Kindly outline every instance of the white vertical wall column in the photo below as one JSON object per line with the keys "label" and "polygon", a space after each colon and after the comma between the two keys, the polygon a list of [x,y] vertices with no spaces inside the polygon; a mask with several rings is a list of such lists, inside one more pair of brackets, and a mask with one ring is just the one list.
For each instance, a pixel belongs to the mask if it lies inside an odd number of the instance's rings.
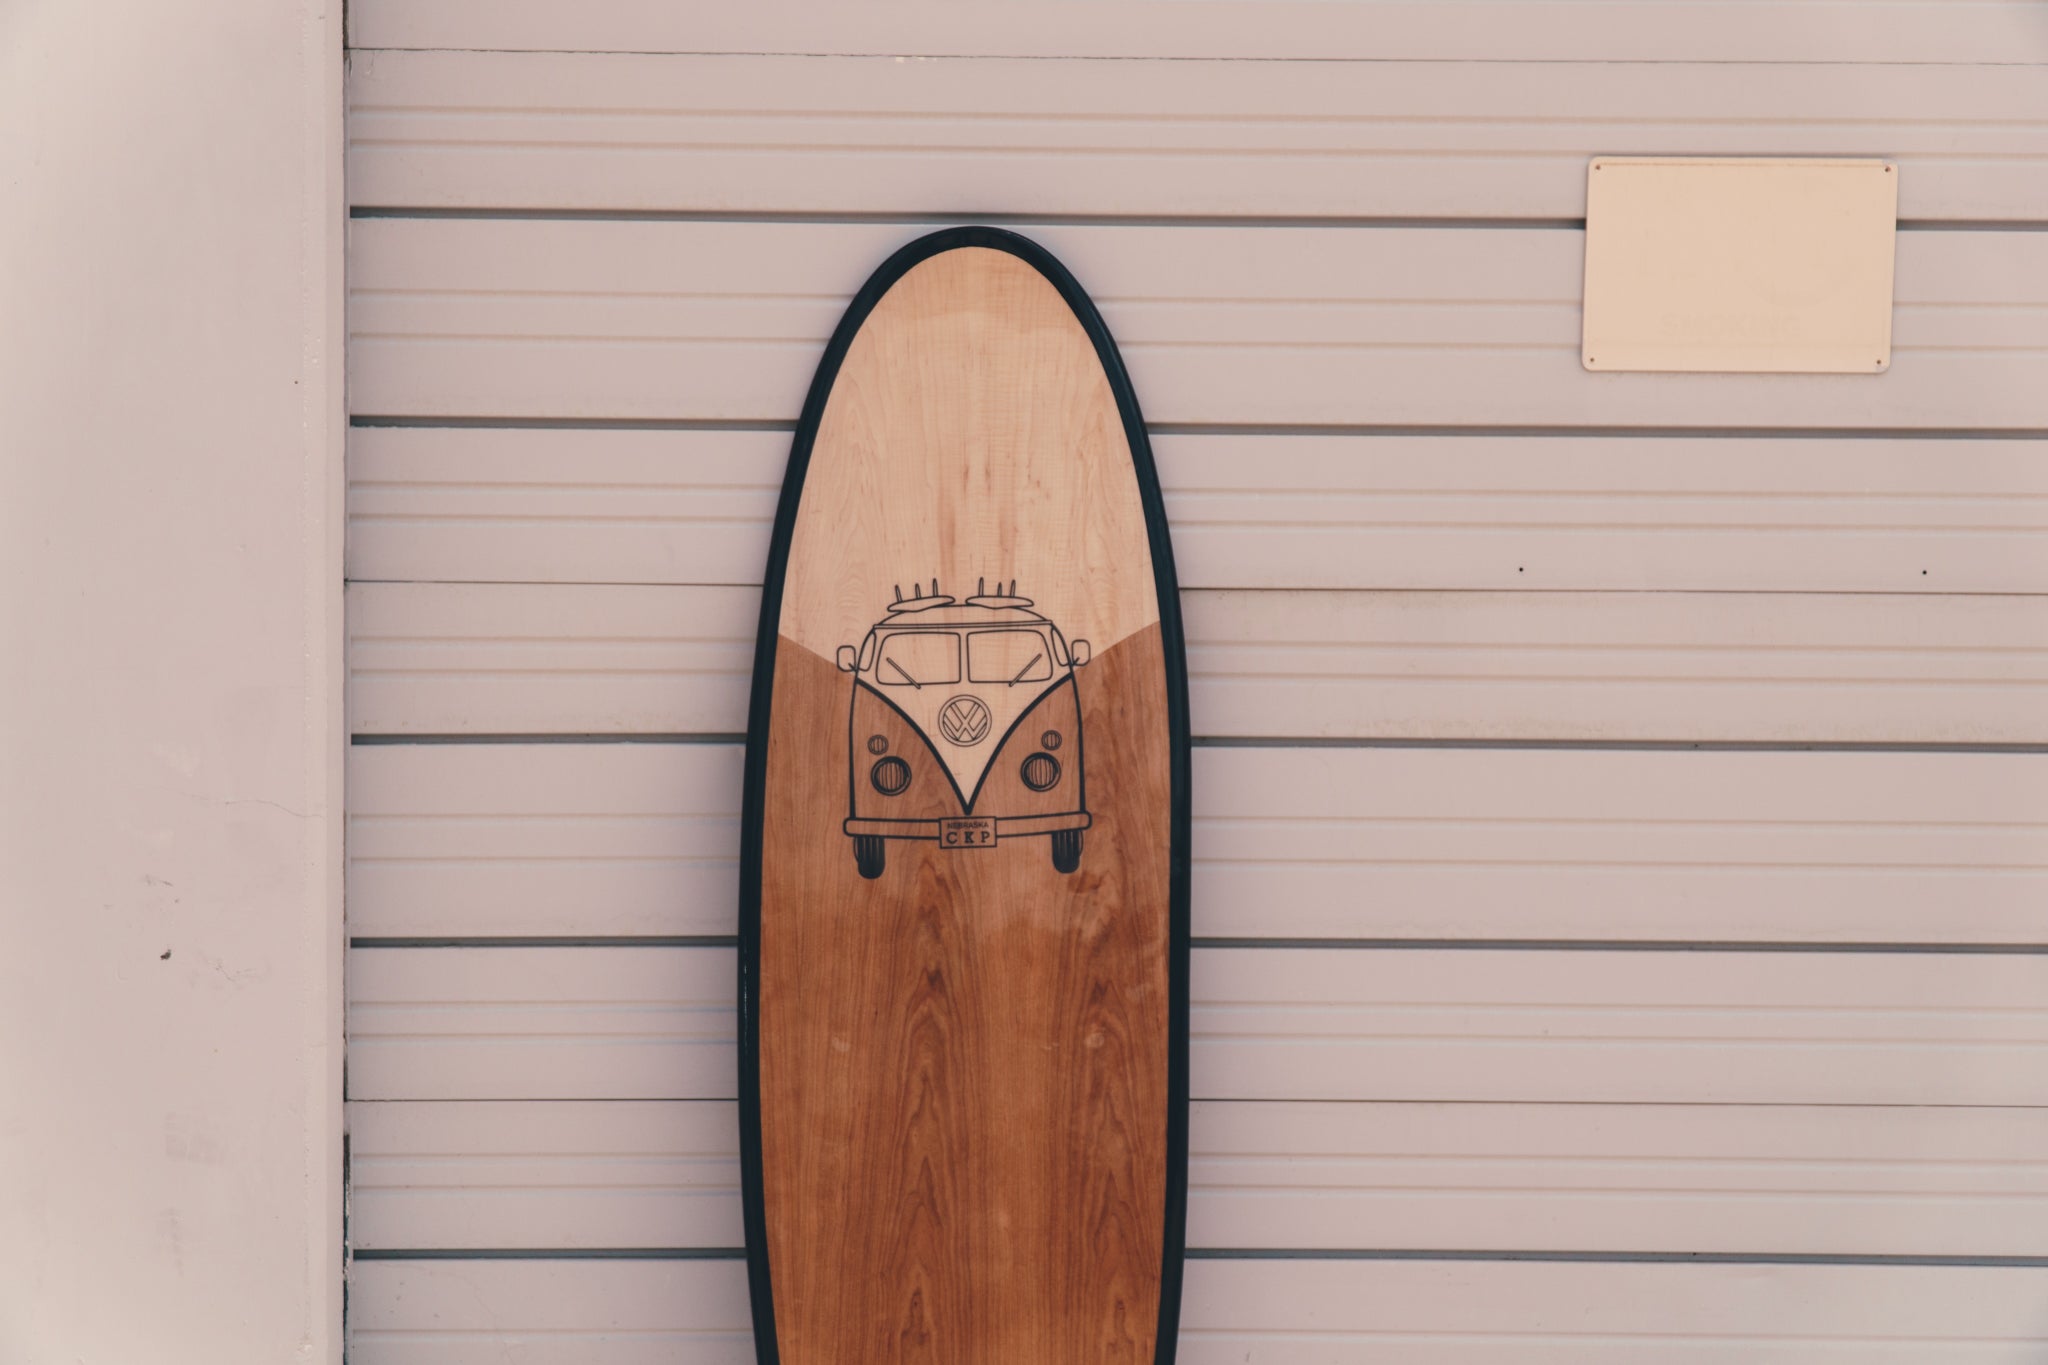
{"label": "white vertical wall column", "polygon": [[125,0],[87,5],[14,0],[0,6],[0,747],[0,1359],[15,1364],[337,1361],[340,1353],[340,502],[340,5],[319,0]]}

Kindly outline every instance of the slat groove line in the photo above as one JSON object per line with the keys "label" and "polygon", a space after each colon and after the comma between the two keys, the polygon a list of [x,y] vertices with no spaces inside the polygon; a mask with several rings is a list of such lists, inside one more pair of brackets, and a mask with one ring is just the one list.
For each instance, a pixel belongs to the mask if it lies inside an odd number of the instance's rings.
{"label": "slat groove line", "polygon": [[[2030,1060],[2048,1056],[2048,980],[2037,956],[1860,954],[1406,951],[1393,955],[1310,949],[1285,953],[1209,947],[1195,953],[1192,1093],[1203,1099],[1715,1100],[1760,1103],[1830,1100],[1893,1104],[2048,1104]],[[730,1098],[733,1019],[731,951],[706,948],[357,949],[352,954],[352,1095],[387,1098],[604,1096],[654,1100]]]}
{"label": "slat groove line", "polygon": [[[2048,743],[2048,714],[2037,695],[2048,682],[2048,596],[2029,594],[1689,594],[1473,590],[1192,590],[1184,592],[1196,740],[1213,747],[1563,744],[1858,751],[2024,752]],[[357,584],[350,588],[351,730],[368,744],[517,737],[715,744],[743,733],[755,590],[674,585],[562,585]]]}
{"label": "slat groove line", "polygon": [[[1039,232],[1096,292],[1154,421],[1205,424],[1713,426],[1740,412],[1743,426],[2038,428],[2048,424],[2048,295],[2016,282],[2048,279],[2048,238],[2038,233],[1910,233],[1899,238],[1894,366],[1883,378],[1586,374],[1577,363],[1580,238],[1571,232],[1396,229],[1366,234],[1329,229],[1071,227]],[[811,359],[862,268],[905,235],[889,225],[360,220],[352,227],[352,407],[387,415],[726,420],[786,419],[798,406]],[[1955,346],[2004,348],[1995,353],[1960,353]]]}
{"label": "slat groove line", "polygon": [[[1643,1259],[1678,1257],[1769,1262],[2009,1262],[2048,1255],[2048,1236],[2028,1213],[2048,1199],[2048,1163],[2039,1158],[2048,1110],[1518,1103],[1279,1102],[1198,1102],[1193,1113],[1191,1235],[1202,1256]],[[358,1144],[359,1244],[381,1255],[529,1254],[736,1247],[736,1119],[730,1102],[357,1101],[349,1111]],[[1888,1249],[1868,1250],[1881,1231]]]}
{"label": "slat groove line", "polygon": [[[1189,1311],[1183,1316],[1181,1356],[1210,1365],[1249,1357],[1266,1365],[1337,1359],[1623,1362],[1684,1344],[1693,1360],[1720,1365],[1772,1356],[1798,1360],[1822,1352],[1839,1361],[2016,1362],[2034,1359],[2043,1341],[2037,1299],[2048,1278],[2034,1265],[1733,1265],[1721,1264],[1197,1259],[1189,1265]],[[370,1358],[439,1361],[486,1358],[516,1344],[531,1359],[617,1363],[688,1349],[693,1360],[735,1365],[750,1356],[741,1267],[730,1262],[523,1260],[474,1263],[374,1261],[357,1266],[355,1348]]]}
{"label": "slat groove line", "polygon": [[[2005,945],[2039,943],[2048,788],[2039,755],[1485,747],[1202,747],[1195,752],[1195,933],[1213,939],[1765,942]],[[349,932],[362,939],[730,935],[734,930],[740,749],[733,744],[354,745],[350,751]]]}

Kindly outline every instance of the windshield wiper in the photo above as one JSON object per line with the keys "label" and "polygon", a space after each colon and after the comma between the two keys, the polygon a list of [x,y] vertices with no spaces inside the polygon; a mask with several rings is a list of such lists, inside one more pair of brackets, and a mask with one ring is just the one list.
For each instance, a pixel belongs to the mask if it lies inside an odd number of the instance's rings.
{"label": "windshield wiper", "polygon": [[1020,682],[1024,677],[1043,657],[1043,651],[1033,655],[1031,658],[1007,684],[1013,686]]}
{"label": "windshield wiper", "polygon": [[883,662],[896,671],[907,682],[914,687],[921,690],[922,684],[912,676],[899,664],[891,657],[885,657]]}

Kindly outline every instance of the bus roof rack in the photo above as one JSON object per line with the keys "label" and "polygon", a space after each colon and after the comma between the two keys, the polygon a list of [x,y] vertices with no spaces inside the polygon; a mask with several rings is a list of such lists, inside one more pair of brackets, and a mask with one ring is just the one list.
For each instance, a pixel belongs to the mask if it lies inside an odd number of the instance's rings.
{"label": "bus roof rack", "polygon": [[996,592],[988,593],[985,577],[977,579],[977,592],[967,599],[967,605],[992,609],[1011,608],[1027,609],[1033,607],[1033,600],[1027,597],[1018,596],[1016,592],[1016,579],[1011,579],[1007,594],[1003,589],[1003,583],[999,578],[995,584]]}
{"label": "bus roof rack", "polygon": [[936,576],[932,581],[930,594],[924,593],[917,582],[913,581],[911,597],[905,599],[900,585],[895,585],[895,601],[887,608],[891,614],[913,613],[954,604],[957,599],[939,592]]}

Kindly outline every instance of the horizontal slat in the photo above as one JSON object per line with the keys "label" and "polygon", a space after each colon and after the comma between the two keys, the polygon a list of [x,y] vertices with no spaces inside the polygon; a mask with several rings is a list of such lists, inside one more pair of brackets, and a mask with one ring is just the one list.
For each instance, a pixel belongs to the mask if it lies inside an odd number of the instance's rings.
{"label": "horizontal slat", "polygon": [[[1743,1104],[1751,1103],[2048,1105],[2048,955],[1368,949],[1303,947],[1280,949],[1197,948],[1192,972],[1191,1093],[1194,1098]],[[734,951],[726,947],[362,948],[350,952],[350,1089],[354,1099],[710,1099],[734,1095]]]}
{"label": "horizontal slat", "polygon": [[[1193,908],[1197,935],[1218,937],[2040,943],[2048,891],[2048,761],[2035,754],[1201,748],[1194,753]],[[495,745],[355,746],[350,753],[349,926],[357,936],[726,934],[734,931],[741,753],[737,745]]]}
{"label": "horizontal slat", "polygon": [[735,1093],[734,952],[724,948],[519,948],[477,949],[354,949],[349,956],[349,1092],[352,1099],[668,1099],[731,1098]]}
{"label": "horizontal slat", "polygon": [[1207,1103],[1194,1107],[1191,1142],[1189,1237],[1195,1246],[1231,1248],[1354,1248],[1744,1254],[2041,1255],[2048,1247],[2047,1110],[1686,1106],[1269,1104]]}
{"label": "horizontal slat", "polygon": [[356,206],[770,212],[1386,217],[1583,218],[1588,159],[1597,154],[1857,155],[1897,160],[1900,216],[1915,220],[2031,220],[2048,215],[2048,108],[2039,71],[2018,67],[1380,61],[1370,72],[1331,62],[954,60],[903,63],[887,58],[448,52],[365,52],[350,66],[348,179]]}
{"label": "horizontal slat", "polygon": [[[1582,232],[1561,230],[1357,229],[1057,225],[1031,229],[1091,288],[1121,346],[1147,417],[1158,422],[1275,425],[1355,424],[2048,429],[2048,233],[1910,232],[1898,239],[1893,363],[1884,375],[1589,374],[1579,362]],[[593,419],[792,420],[844,302],[885,255],[920,231],[903,225],[393,218],[351,223],[351,410],[377,416]]]}
{"label": "horizontal slat", "polygon": [[[1578,438],[1441,435],[1342,436],[1165,434],[1155,441],[1181,584],[1197,588],[2048,592],[2048,440]],[[356,428],[349,440],[349,574],[358,580],[759,584],[789,436],[781,432]]]}
{"label": "horizontal slat", "polygon": [[352,746],[348,759],[347,916],[349,931],[358,937],[516,935],[731,935],[736,929],[742,751],[735,745]]}
{"label": "horizontal slat", "polygon": [[[1816,1255],[2043,1256],[2048,1246],[2048,1110],[1557,1105],[1256,1103],[1207,1102],[1192,1106],[1188,1239],[1195,1248],[1395,1249]],[[352,1105],[352,1245],[370,1249],[734,1248],[741,1245],[736,1109],[727,1102],[383,1102]]]}
{"label": "horizontal slat", "polygon": [[662,0],[598,0],[568,8],[547,0],[359,0],[350,9],[349,42],[358,47],[927,55],[1468,60],[1935,62],[2044,62],[2048,53],[2037,10],[2020,0],[1930,0],[1883,4],[1772,0],[1674,0],[1621,4],[1584,0],[1442,3],[1438,0],[1257,0],[1114,0],[1038,0],[964,5],[938,0],[880,0],[851,7],[827,1],[679,8]]}
{"label": "horizontal slat", "polygon": [[348,587],[350,729],[356,735],[744,733],[760,596],[752,588],[378,583]]}
{"label": "horizontal slat", "polygon": [[742,1246],[736,1106],[730,1102],[422,1102],[357,1102],[350,1106],[351,1245],[359,1249],[729,1248]]}
{"label": "horizontal slat", "polygon": [[[1914,595],[1195,592],[1183,594],[1196,736],[1972,742],[2048,742],[2048,597]],[[349,590],[351,727],[358,735],[736,733],[743,731],[759,597],[753,589],[619,586],[358,584]]]}
{"label": "horizontal slat", "polygon": [[757,1365],[751,1336],[746,1269],[741,1261],[363,1261],[350,1268],[350,1361],[355,1365],[641,1365]]}
{"label": "horizontal slat", "polygon": [[[2040,1308],[2048,1289],[2046,1269],[1892,1266],[1196,1261],[1187,1265],[1178,1358],[1185,1365],[1636,1365],[1651,1359],[1713,1365],[2026,1365],[2039,1360],[2048,1329]],[[426,1262],[361,1262],[352,1269],[352,1359],[360,1365],[473,1365],[515,1359],[525,1365],[752,1365],[745,1266],[739,1262],[544,1261]]]}

